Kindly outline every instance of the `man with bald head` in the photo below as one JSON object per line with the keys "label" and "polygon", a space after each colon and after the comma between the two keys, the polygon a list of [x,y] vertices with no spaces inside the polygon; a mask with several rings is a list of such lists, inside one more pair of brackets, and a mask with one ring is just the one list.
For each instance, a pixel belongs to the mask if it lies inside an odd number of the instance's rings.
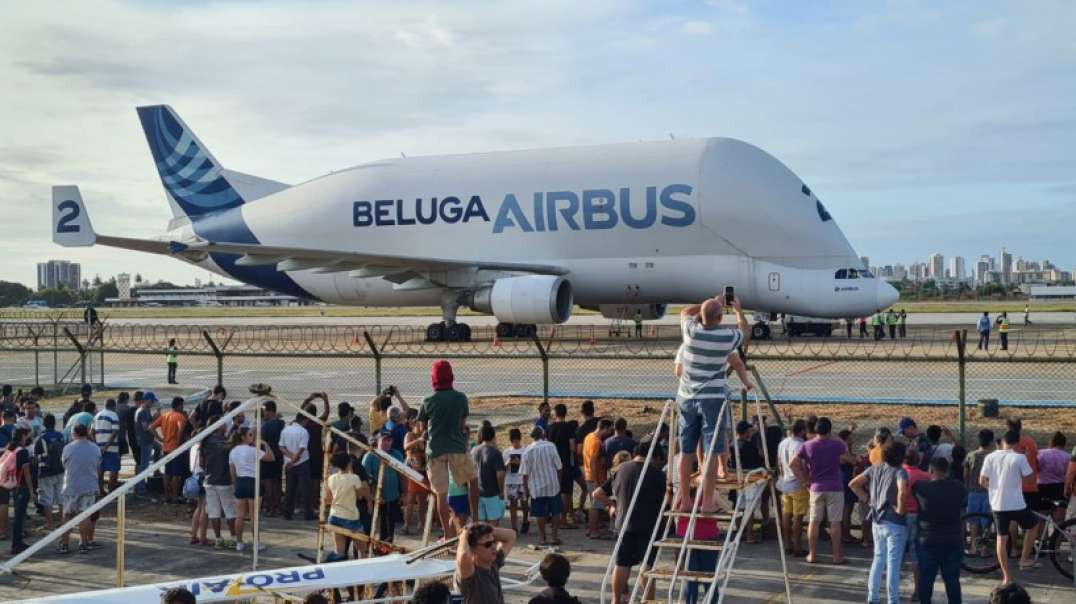
{"label": "man with bald head", "polygon": [[710,446],[716,430],[717,437],[710,463],[703,473],[701,511],[715,512],[714,494],[717,471],[717,457],[725,451],[729,415],[727,411],[719,419],[719,413],[726,398],[726,363],[733,368],[747,390],[754,387],[747,374],[745,365],[737,352],[738,347],[746,343],[745,334],[749,334],[747,321],[738,299],[732,299],[731,304],[737,315],[738,328],[723,328],[721,322],[725,301],[723,296],[717,296],[681,310],[681,324],[683,340],[682,371],[677,395],[679,439],[682,454],[679,461],[679,474],[681,481],[678,504],[680,510],[689,511],[692,505],[685,477],[691,477],[694,454],[701,441],[705,452]]}

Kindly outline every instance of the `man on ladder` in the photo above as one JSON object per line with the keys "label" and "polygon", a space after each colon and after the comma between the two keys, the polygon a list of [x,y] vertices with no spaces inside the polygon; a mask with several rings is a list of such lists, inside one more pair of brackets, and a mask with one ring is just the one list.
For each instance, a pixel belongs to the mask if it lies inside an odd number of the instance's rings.
{"label": "man on ladder", "polygon": [[[714,447],[714,457],[725,452],[728,417],[717,417],[726,397],[725,363],[729,364],[737,373],[745,389],[755,388],[736,349],[747,343],[748,324],[738,299],[726,300],[724,296],[718,296],[682,309],[680,318],[684,344],[683,369],[677,394],[678,422],[680,444],[679,477],[690,477],[700,436],[706,444],[712,442],[715,430],[719,435]],[[716,463],[711,463],[703,470],[701,511],[708,513],[715,511],[714,493],[718,470]],[[721,327],[723,309],[726,304],[731,305],[737,315],[738,328],[730,329]],[[690,511],[693,503],[685,488],[681,488],[675,506],[682,511]]]}

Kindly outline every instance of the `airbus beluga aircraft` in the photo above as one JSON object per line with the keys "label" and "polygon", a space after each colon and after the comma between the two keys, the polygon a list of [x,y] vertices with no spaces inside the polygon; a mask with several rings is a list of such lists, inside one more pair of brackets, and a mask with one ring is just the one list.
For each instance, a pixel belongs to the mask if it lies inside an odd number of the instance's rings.
{"label": "airbus beluga aircraft", "polygon": [[226,169],[168,105],[138,107],[138,114],[174,217],[163,235],[150,240],[95,233],[77,186],[53,187],[53,241],[64,246],[105,245],[174,257],[242,282],[312,300],[362,306],[440,306],[444,320],[427,328],[429,340],[468,340],[471,329],[455,319],[461,305],[497,317],[501,336],[531,334],[536,324],[561,323],[569,319],[574,303],[609,317],[656,319],[664,314],[666,304],[695,302],[732,286],[745,308],[822,317],[852,317],[871,313],[898,300],[897,292],[862,266],[858,256],[814,192],[781,162],[754,146],[735,139],[714,138],[392,159],[371,162],[292,186]]}

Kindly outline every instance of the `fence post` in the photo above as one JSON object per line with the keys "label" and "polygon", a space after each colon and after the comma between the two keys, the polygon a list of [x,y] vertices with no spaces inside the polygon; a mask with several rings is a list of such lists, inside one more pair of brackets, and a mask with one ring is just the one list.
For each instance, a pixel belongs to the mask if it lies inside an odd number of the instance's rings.
{"label": "fence post", "polygon": [[382,389],[382,356],[380,351],[375,344],[368,332],[364,330],[363,335],[374,356],[375,364],[375,394],[381,393]]}
{"label": "fence post", "polygon": [[85,362],[86,358],[86,353],[85,349],[78,340],[66,326],[63,330],[65,335],[69,338],[76,348],[79,354],[79,361],[81,381],[80,384],[86,384],[86,366]]}
{"label": "fence post", "polygon": [[534,343],[541,356],[543,377],[543,403],[549,403],[549,359],[546,348],[541,343],[537,335],[536,334],[533,338]]}
{"label": "fence post", "polygon": [[958,398],[959,418],[958,423],[961,445],[966,447],[966,354],[967,329],[962,330],[954,330],[953,335],[957,345],[958,375]]}
{"label": "fence post", "polygon": [[223,385],[223,354],[213,339],[212,339],[207,330],[203,330],[202,335],[211,348],[216,358],[217,364],[217,385]]}
{"label": "fence post", "polygon": [[53,320],[52,327],[53,325],[53,356],[54,376],[53,385],[58,385],[58,320]]}

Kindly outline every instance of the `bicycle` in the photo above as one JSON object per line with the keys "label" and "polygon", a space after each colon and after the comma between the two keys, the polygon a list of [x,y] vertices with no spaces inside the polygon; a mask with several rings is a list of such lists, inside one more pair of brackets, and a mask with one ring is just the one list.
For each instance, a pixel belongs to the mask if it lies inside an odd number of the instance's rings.
{"label": "bicycle", "polygon": [[[1064,509],[1068,502],[1048,500],[1051,505],[1050,513],[1046,514],[1032,510],[1032,514],[1045,524],[1035,544],[1034,551],[1034,561],[1038,561],[1041,556],[1049,555],[1051,561],[1060,573],[1069,579],[1073,579],[1076,566],[1076,517],[1058,523],[1052,516],[1053,509]],[[984,574],[993,572],[1001,568],[996,556],[996,548],[998,533],[993,514],[979,513],[967,513],[962,516],[962,525],[964,529],[965,554],[962,564],[963,569],[973,574]],[[1011,547],[1015,548],[1016,544],[1012,542]],[[1008,527],[1004,527],[1007,533]]]}

